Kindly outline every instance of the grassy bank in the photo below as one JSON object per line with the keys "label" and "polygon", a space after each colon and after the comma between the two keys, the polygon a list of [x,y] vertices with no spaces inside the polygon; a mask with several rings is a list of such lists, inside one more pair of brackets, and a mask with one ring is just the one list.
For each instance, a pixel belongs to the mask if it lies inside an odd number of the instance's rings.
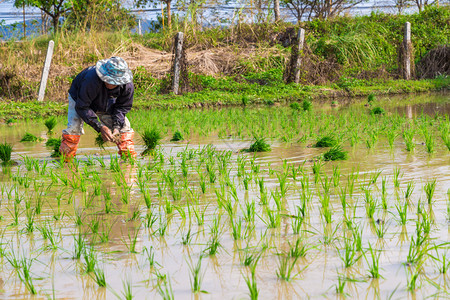
{"label": "grassy bank", "polygon": [[[420,13],[402,16],[375,13],[361,17],[341,17],[330,20],[316,20],[296,25],[286,23],[241,25],[228,28],[211,28],[200,31],[175,23],[173,30],[139,36],[127,32],[63,31],[53,36],[43,36],[18,43],[14,41],[0,44],[0,56],[5,59],[0,66],[0,119],[4,120],[35,117],[66,113],[67,91],[74,76],[85,67],[92,65],[99,59],[114,55],[124,57],[133,71],[136,88],[135,107],[141,108],[172,107],[172,108],[254,104],[326,99],[345,97],[364,97],[370,94],[381,95],[424,92],[450,89],[450,74],[436,71],[434,76],[422,78],[423,61],[432,50],[450,44],[450,9],[431,7]],[[185,31],[188,74],[182,97],[166,94],[170,88],[171,48],[174,33],[181,30]],[[411,22],[415,72],[414,80],[406,81],[399,79],[398,47],[403,35],[403,25],[406,21]],[[306,29],[306,46],[303,53],[300,84],[286,84],[283,79],[283,73],[289,61],[297,30],[300,26]],[[36,103],[40,75],[49,39],[55,40],[55,50],[44,104]]]}

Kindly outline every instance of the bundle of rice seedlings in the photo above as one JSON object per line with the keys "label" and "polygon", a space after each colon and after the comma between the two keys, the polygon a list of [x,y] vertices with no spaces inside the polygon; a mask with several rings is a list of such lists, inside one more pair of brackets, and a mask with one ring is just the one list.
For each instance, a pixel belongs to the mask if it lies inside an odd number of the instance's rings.
{"label": "bundle of rice seedlings", "polygon": [[323,159],[326,161],[345,160],[348,159],[348,152],[343,150],[341,146],[339,145],[333,147],[332,148],[323,154]]}
{"label": "bundle of rice seedlings", "polygon": [[60,147],[62,140],[61,138],[52,138],[48,139],[45,145],[46,145],[46,147],[53,149],[53,153],[50,155],[53,157],[59,157],[61,154],[59,148],[60,150]]}
{"label": "bundle of rice seedlings", "polygon": [[142,133],[140,133],[140,134],[145,146],[145,148],[142,154],[142,155],[146,155],[150,153],[151,151],[155,149],[158,144],[161,137],[160,131],[156,128],[151,128],[153,129],[147,129]]}
{"label": "bundle of rice seedlings", "polygon": [[172,141],[180,141],[184,139],[181,133],[179,133],[181,132],[177,130],[173,135],[173,136],[171,140]]}
{"label": "bundle of rice seedlings", "polygon": [[3,142],[5,143],[0,143],[0,160],[2,160],[2,165],[6,165],[10,163],[11,161],[12,145],[7,143],[8,142]]}
{"label": "bundle of rice seedlings", "polygon": [[321,148],[324,147],[332,147],[337,145],[338,143],[338,142],[333,136],[329,135],[327,135],[318,140],[314,146],[315,147]]}
{"label": "bundle of rice seedlings", "polygon": [[371,109],[370,113],[373,115],[381,115],[385,113],[384,109],[380,107],[376,107],[372,109]]}
{"label": "bundle of rice seedlings", "polygon": [[264,138],[259,138],[255,137],[255,139],[254,143],[251,144],[249,149],[246,150],[249,152],[266,152],[271,151],[271,148],[269,144],[267,143],[266,142]]}
{"label": "bundle of rice seedlings", "polygon": [[56,118],[54,117],[50,117],[49,119],[45,120],[45,123],[44,123],[47,128],[49,133],[51,133],[56,126],[57,124]]}
{"label": "bundle of rice seedlings", "polygon": [[312,102],[308,100],[304,100],[302,103],[302,107],[304,111],[310,111],[312,108]]}
{"label": "bundle of rice seedlings", "polygon": [[292,108],[294,110],[300,111],[302,109],[301,105],[297,102],[294,102],[290,104],[290,108]]}
{"label": "bundle of rice seedlings", "polygon": [[22,142],[35,142],[40,141],[43,139],[41,138],[36,136],[30,133],[25,133],[24,137],[19,141]]}
{"label": "bundle of rice seedlings", "polygon": [[103,150],[105,149],[104,146],[106,143],[103,139],[103,138],[101,134],[102,133],[98,133],[98,134],[95,139],[95,145],[102,149]]}

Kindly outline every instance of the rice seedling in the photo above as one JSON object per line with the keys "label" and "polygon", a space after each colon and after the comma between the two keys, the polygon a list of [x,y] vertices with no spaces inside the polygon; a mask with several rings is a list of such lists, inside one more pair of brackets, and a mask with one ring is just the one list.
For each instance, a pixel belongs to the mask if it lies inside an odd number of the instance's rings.
{"label": "rice seedling", "polygon": [[326,164],[323,161],[319,160],[315,160],[313,163],[312,170],[315,177],[315,183],[318,183],[320,178],[321,171],[322,167]]}
{"label": "rice seedling", "polygon": [[257,286],[256,277],[255,272],[256,274],[255,268],[256,270],[256,264],[251,267],[250,269],[251,273],[251,277],[244,277],[244,279],[248,288],[249,292],[249,295],[251,300],[255,300],[258,299],[259,291]]}
{"label": "rice seedling", "polygon": [[428,182],[424,185],[423,189],[425,192],[428,204],[432,204],[431,203],[435,190],[436,186],[436,179],[433,180]]}
{"label": "rice seedling", "polygon": [[93,273],[94,273],[94,277],[95,281],[98,285],[98,286],[102,287],[106,287],[106,281],[105,277],[104,270],[98,267],[95,267]]}
{"label": "rice seedling", "polygon": [[288,241],[290,250],[289,248],[288,255],[289,257],[294,258],[306,257],[306,255],[309,249],[303,242],[301,238],[298,238],[293,246]]}
{"label": "rice seedling", "polygon": [[370,253],[370,261],[367,257],[366,252],[363,252],[363,255],[366,261],[369,266],[369,271],[371,279],[372,278],[380,278],[379,260],[380,260],[381,251],[372,248],[371,244],[369,242],[369,246],[368,250]]}
{"label": "rice seedling", "polygon": [[271,149],[270,145],[266,142],[265,138],[259,137],[254,137],[254,141],[246,151],[249,152],[266,152],[271,151]]}
{"label": "rice seedling", "polygon": [[428,254],[434,261],[435,262],[438,269],[439,273],[443,274],[447,274],[447,272],[450,268],[450,260],[447,256],[447,253],[444,253],[440,254],[438,250],[438,247],[434,247],[436,254],[434,255]]}
{"label": "rice seedling", "polygon": [[372,149],[374,147],[378,140],[378,132],[376,130],[372,130],[367,132],[368,138],[364,141],[366,141],[366,144],[367,148]]}
{"label": "rice seedling", "polygon": [[97,258],[96,253],[93,246],[88,247],[90,248],[84,247],[83,257],[85,262],[84,265],[85,269],[85,273],[90,273],[94,272],[95,268],[97,264]]}
{"label": "rice seedling", "polygon": [[390,149],[392,150],[394,146],[395,139],[399,136],[399,133],[393,129],[392,128],[386,131],[386,135]]}
{"label": "rice seedling", "polygon": [[164,221],[161,215],[159,219],[160,220],[159,225],[159,226],[156,232],[161,236],[165,236],[165,235],[168,225],[167,219],[164,219]]}
{"label": "rice seedling", "polygon": [[21,142],[37,142],[42,141],[42,138],[36,136],[32,134],[27,132],[26,134],[25,132],[25,134],[20,141]]}
{"label": "rice seedling", "polygon": [[302,110],[302,105],[301,107],[300,103],[296,102],[291,102],[293,103],[290,103],[289,107],[293,110],[298,111]]}
{"label": "rice seedling", "polygon": [[158,292],[161,297],[165,300],[175,300],[174,295],[170,280],[166,275],[162,281],[161,279],[157,287]]}
{"label": "rice seedling", "polygon": [[141,138],[144,143],[145,148],[142,154],[143,155],[147,155],[151,153],[156,147],[158,145],[159,141],[162,137],[160,131],[155,127],[156,128],[148,129],[144,130],[141,134],[140,132]]}
{"label": "rice seedling", "polygon": [[191,263],[188,262],[188,266],[191,273],[190,280],[191,285],[191,289],[193,293],[197,293],[199,292],[206,293],[206,291],[202,290],[201,291],[201,286],[204,274],[201,273],[201,262],[204,256],[200,255],[196,265],[194,266],[191,261]]}
{"label": "rice seedling", "polygon": [[[133,298],[132,283],[130,279],[123,281],[123,289],[124,289],[122,293],[123,299],[130,300],[134,299]],[[166,299],[165,297],[164,299]]]}
{"label": "rice seedling", "polygon": [[44,125],[47,127],[48,133],[52,133],[57,124],[56,116],[55,118],[54,116],[49,118],[44,121]]}
{"label": "rice seedling", "polygon": [[344,246],[343,250],[338,251],[338,254],[344,264],[344,268],[349,268],[355,264],[362,256],[362,254],[358,254],[357,246],[354,242],[347,238],[345,238],[344,241]]}
{"label": "rice seedling", "polygon": [[396,166],[394,169],[393,174],[393,179],[394,187],[397,188],[400,186],[400,182],[399,179],[401,174],[401,170],[400,168]]}
{"label": "rice seedling", "polygon": [[100,149],[105,150],[105,146],[107,142],[107,141],[104,140],[101,133],[99,132],[95,138],[94,142],[96,146],[98,146]]}
{"label": "rice seedling", "polygon": [[293,273],[293,270],[295,266],[298,259],[298,257],[291,258],[290,256],[282,254],[278,254],[278,268],[276,272],[278,278],[279,278],[285,281],[289,281],[293,279],[299,275],[299,273]]}
{"label": "rice seedling", "polygon": [[262,219],[264,220],[263,221],[268,227],[269,228],[277,228],[280,226],[281,222],[281,215],[278,210],[272,210],[268,208],[266,208],[265,211],[267,218],[267,220]]}
{"label": "rice seedling", "polygon": [[336,138],[334,136],[330,135],[326,135],[318,140],[313,146],[314,147],[320,148],[325,147],[331,147],[338,146],[338,142]]}
{"label": "rice seedling", "polygon": [[434,152],[435,144],[435,140],[434,136],[432,132],[428,131],[428,129],[424,128],[422,131],[425,141],[426,149],[428,153],[432,153]]}
{"label": "rice seedling", "polygon": [[415,182],[411,181],[407,183],[407,187],[405,192],[404,195],[405,199],[410,199],[411,196],[414,190],[414,183]]}
{"label": "rice seedling", "polygon": [[387,232],[388,228],[388,223],[383,220],[377,220],[374,225],[376,236],[380,239],[384,238],[384,237]]}
{"label": "rice seedling", "polygon": [[376,100],[376,98],[375,94],[371,93],[372,94],[369,94],[367,98],[367,102],[370,104]]}
{"label": "rice seedling", "polygon": [[376,184],[377,181],[382,172],[382,170],[377,171],[379,170],[375,171],[372,175],[371,173],[370,184]]}
{"label": "rice seedling", "polygon": [[414,270],[411,270],[411,267],[406,269],[410,269],[410,272],[406,272],[410,274],[406,275],[408,276],[407,281],[407,290],[413,293],[415,292],[418,287],[417,285],[417,281],[419,274],[420,276],[419,268],[412,268]]}
{"label": "rice seedling", "polygon": [[343,150],[342,147],[343,146],[338,145],[333,147],[323,154],[323,160],[325,161],[329,161],[344,160],[348,159],[348,152]]}
{"label": "rice seedling", "polygon": [[2,161],[2,165],[4,166],[10,164],[11,164],[11,154],[13,149],[12,145],[6,142],[2,143],[0,143],[0,160]]}
{"label": "rice seedling", "polygon": [[135,228],[134,233],[130,234],[129,230],[128,232],[128,236],[129,244],[125,243],[125,244],[128,249],[130,253],[138,253],[138,251],[136,249],[137,241],[138,243],[139,228]]}
{"label": "rice seedling", "polygon": [[341,276],[339,274],[338,278],[338,282],[335,286],[335,289],[336,293],[341,295],[345,295],[344,290],[346,284],[346,280]]}
{"label": "rice seedling", "polygon": [[405,203],[402,205],[395,205],[397,212],[397,213],[399,217],[399,223],[402,225],[406,225],[407,218],[407,214],[408,204],[405,200]]}
{"label": "rice seedling", "polygon": [[403,138],[405,142],[406,146],[406,150],[409,152],[413,151],[415,147],[414,138],[414,129],[405,129],[403,132]]}
{"label": "rice seedling", "polygon": [[420,262],[427,256],[429,248],[428,249],[428,244],[424,244],[424,238],[420,236],[416,236],[416,238],[415,239],[413,235],[411,238],[410,246],[408,251],[407,258],[406,260],[407,264],[415,264]]}

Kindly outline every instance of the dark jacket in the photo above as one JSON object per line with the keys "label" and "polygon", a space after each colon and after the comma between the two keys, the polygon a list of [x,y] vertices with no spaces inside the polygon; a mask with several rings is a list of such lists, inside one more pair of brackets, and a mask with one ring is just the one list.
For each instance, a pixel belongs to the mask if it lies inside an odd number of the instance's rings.
{"label": "dark jacket", "polygon": [[80,72],[73,81],[69,90],[70,95],[76,103],[75,109],[77,113],[85,122],[91,126],[99,133],[103,125],[98,118],[96,112],[109,113],[112,117],[114,129],[119,129],[123,127],[125,120],[125,115],[131,110],[133,101],[134,87],[132,82],[124,85],[120,85],[111,90],[106,88],[105,83],[98,77],[94,65]]}

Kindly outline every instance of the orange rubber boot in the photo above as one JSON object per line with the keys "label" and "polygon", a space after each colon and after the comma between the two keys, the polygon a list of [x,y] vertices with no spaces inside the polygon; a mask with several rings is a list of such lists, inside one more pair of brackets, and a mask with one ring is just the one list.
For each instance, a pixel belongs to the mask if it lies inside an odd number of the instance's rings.
{"label": "orange rubber boot", "polygon": [[136,152],[135,152],[133,139],[134,135],[134,132],[126,132],[121,134],[121,140],[117,145],[119,150],[118,154],[123,157],[125,157],[129,155],[134,158],[138,157]]}
{"label": "orange rubber boot", "polygon": [[64,155],[65,159],[66,162],[72,159],[76,154],[77,149],[80,138],[80,135],[73,135],[63,134],[62,136],[62,140],[61,144],[60,149],[61,154]]}

